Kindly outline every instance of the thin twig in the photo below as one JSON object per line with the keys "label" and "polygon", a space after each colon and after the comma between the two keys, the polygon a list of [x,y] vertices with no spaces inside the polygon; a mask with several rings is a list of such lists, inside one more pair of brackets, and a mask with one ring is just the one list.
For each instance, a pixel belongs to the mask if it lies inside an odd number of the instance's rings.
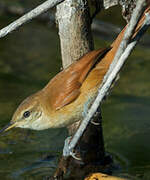
{"label": "thin twig", "polygon": [[[88,124],[90,120],[93,116],[97,109],[99,105],[105,96],[118,73],[122,67],[124,63],[137,43],[138,41],[145,32],[150,24],[150,15],[148,14],[146,14],[146,18],[143,24],[143,25],[137,34],[132,42],[128,44],[127,48],[125,50],[122,54],[117,63],[115,64],[113,69],[109,75],[109,76],[106,80],[99,88],[98,95],[95,100],[90,109],[88,112],[87,116],[85,117],[76,133],[72,139],[69,145],[69,147],[68,152],[65,152],[65,156],[69,156],[71,154],[72,150],[76,145],[79,139],[82,135]],[[138,21],[138,18],[137,20],[134,14],[135,19]],[[131,22],[130,25],[127,27],[130,28]],[[141,12],[142,14],[142,10],[141,8]],[[129,30],[125,31],[128,32],[128,31]],[[139,11],[138,13],[140,13]]]}
{"label": "thin twig", "polygon": [[57,5],[63,1],[65,0],[47,0],[47,1],[37,7],[21,17],[12,23],[10,24],[6,27],[0,30],[0,38],[5,36],[9,33],[17,29],[18,28],[23,24],[36,17],[41,14],[45,12],[49,9]]}

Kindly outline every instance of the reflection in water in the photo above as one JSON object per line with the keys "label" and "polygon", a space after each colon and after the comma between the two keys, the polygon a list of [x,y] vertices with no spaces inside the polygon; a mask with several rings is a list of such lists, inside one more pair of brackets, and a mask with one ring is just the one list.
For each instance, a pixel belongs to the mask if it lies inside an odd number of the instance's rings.
{"label": "reflection in water", "polygon": [[[114,170],[114,173],[124,175],[130,174],[145,180],[149,180],[150,170],[150,155],[149,157],[150,145],[147,139],[150,138],[150,123],[149,119],[150,91],[149,71],[150,67],[149,56],[149,52],[148,48],[144,48],[138,47],[128,61],[128,64],[126,65],[119,81],[116,85],[111,96],[103,104],[103,119],[105,143],[106,148],[113,156],[118,167],[120,166],[120,168]],[[0,40],[0,125],[2,127],[9,122],[13,112],[19,103],[28,95],[42,88],[56,72],[58,72],[60,68],[60,58],[59,41],[55,29],[47,27],[34,23],[25,26],[7,37]],[[0,176],[4,179],[40,179],[53,173],[63,146],[63,142],[67,134],[66,129],[59,129],[40,131],[41,132],[18,129],[14,129],[0,137]],[[103,44],[108,44],[108,42],[96,39],[96,46],[98,47]],[[49,158],[45,158],[48,154]]]}
{"label": "reflection in water", "polygon": [[57,164],[53,162],[57,161],[56,160],[56,157],[52,156],[50,157],[49,158],[44,160],[40,160],[34,163],[33,163],[27,167],[25,167],[21,169],[17,170],[13,172],[12,171],[12,176],[10,176],[14,179],[20,179],[20,177],[29,178],[33,177],[33,179],[37,179],[46,178],[44,177],[49,176],[50,172],[54,172],[55,168],[56,170]]}

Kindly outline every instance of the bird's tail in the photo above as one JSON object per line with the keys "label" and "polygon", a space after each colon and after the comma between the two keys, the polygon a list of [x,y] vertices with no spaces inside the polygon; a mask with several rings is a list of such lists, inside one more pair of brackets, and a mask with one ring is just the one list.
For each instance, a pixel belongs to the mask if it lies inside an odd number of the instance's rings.
{"label": "bird's tail", "polygon": [[[111,49],[101,60],[97,65],[98,68],[98,66],[105,67],[106,71],[106,73],[108,69],[110,64],[111,64],[113,60],[117,50],[123,38],[124,34],[125,31],[128,25],[128,23],[120,33],[116,39],[111,45],[112,48]],[[146,16],[145,13],[150,13],[150,2],[146,3],[148,4],[147,7],[139,21],[135,30],[135,33],[134,31],[131,41],[134,38],[139,31],[144,21]]]}

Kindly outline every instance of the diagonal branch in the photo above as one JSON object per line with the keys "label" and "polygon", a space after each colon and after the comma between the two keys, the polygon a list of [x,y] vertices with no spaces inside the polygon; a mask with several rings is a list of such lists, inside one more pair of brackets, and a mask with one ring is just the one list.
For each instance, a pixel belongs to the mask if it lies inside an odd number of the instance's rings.
{"label": "diagonal branch", "polygon": [[47,0],[47,1],[37,7],[21,17],[12,23],[10,24],[6,27],[0,30],[0,38],[4,37],[5,36],[9,33],[15,30],[25,23],[41,14],[45,12],[49,9],[55,6],[64,1],[65,0]]}
{"label": "diagonal branch", "polygon": [[[120,57],[116,63],[114,63],[112,70],[107,79],[104,80],[102,84],[99,88],[98,95],[95,100],[90,109],[88,112],[87,116],[85,117],[76,133],[70,143],[69,146],[68,152],[65,152],[64,156],[69,156],[72,152],[73,149],[76,145],[79,139],[82,135],[87,126],[97,109],[99,105],[100,104],[107,93],[113,82],[118,73],[122,67],[124,63],[130,54],[133,49],[136,45],[138,41],[145,32],[149,26],[150,24],[150,14],[148,13],[144,15],[146,16],[146,17],[142,26],[139,30],[137,34],[134,39],[130,42],[125,49],[120,55]],[[132,23],[137,24],[138,21],[140,16],[139,17],[139,13],[141,16],[143,12],[143,8],[140,8],[141,10],[139,11],[139,7],[138,5],[133,13],[133,18],[131,18],[130,23],[128,26],[126,31],[124,36],[126,37],[129,35],[127,34],[129,31],[131,25],[132,27]],[[136,25],[135,27],[134,25],[134,29],[131,31],[135,30]],[[138,15],[136,12],[138,8]],[[141,1],[142,0],[139,0],[138,3]],[[143,4],[140,5],[143,7]],[[144,2],[143,0],[142,2]]]}

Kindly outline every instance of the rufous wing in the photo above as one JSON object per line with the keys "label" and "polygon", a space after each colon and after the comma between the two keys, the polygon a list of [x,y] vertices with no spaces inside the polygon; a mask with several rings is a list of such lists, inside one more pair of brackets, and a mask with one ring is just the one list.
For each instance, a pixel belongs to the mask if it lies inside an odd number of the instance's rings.
{"label": "rufous wing", "polygon": [[81,88],[83,82],[87,76],[88,74],[97,62],[98,61],[99,61],[110,48],[102,48],[104,49],[100,49],[92,51],[88,53],[82,57],[77,61],[61,72],[56,75],[48,84],[45,88],[49,94],[49,99],[52,109],[53,107],[56,111],[57,110],[70,103],[74,101],[80,94],[80,86]]}
{"label": "rufous wing", "polygon": [[[47,87],[50,91],[50,103],[52,107],[53,108],[57,110],[70,103],[77,99],[77,98],[80,94],[80,86],[81,88],[83,82],[89,73],[93,68],[96,63],[98,68],[99,65],[101,68],[104,67],[106,72],[102,74],[103,77],[106,73],[111,63],[122,40],[126,26],[118,36],[111,46],[111,49],[109,48],[100,49],[92,51],[80,58],[80,60],[74,63],[54,77],[48,84]],[[144,14],[150,12],[150,1],[147,1],[147,7],[143,15],[137,25],[136,29],[132,38],[133,39],[134,37],[138,32],[140,28],[141,27],[146,15]]]}

